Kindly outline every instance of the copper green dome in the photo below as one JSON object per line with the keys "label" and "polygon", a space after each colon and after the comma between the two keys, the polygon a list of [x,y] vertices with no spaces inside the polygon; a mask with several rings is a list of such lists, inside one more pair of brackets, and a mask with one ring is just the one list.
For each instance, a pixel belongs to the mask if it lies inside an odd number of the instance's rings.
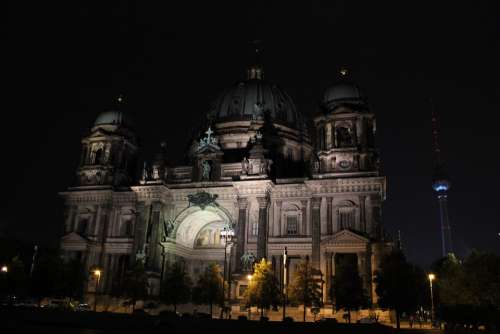
{"label": "copper green dome", "polygon": [[211,117],[216,122],[232,121],[256,119],[263,117],[264,113],[269,113],[270,118],[275,122],[282,123],[298,128],[302,119],[298,112],[292,99],[285,91],[275,84],[267,81],[263,80],[263,73],[261,67],[250,67],[248,70],[248,79],[245,81],[238,82],[221,93],[212,106]]}
{"label": "copper green dome", "polygon": [[366,105],[366,99],[357,85],[351,82],[344,80],[331,86],[326,89],[323,95],[322,103],[324,107],[328,110],[332,110],[341,105]]}
{"label": "copper green dome", "polygon": [[124,112],[115,110],[110,110],[101,113],[98,115],[94,123],[94,126],[103,125],[117,125],[130,126],[131,124],[130,120],[129,119],[125,114]]}

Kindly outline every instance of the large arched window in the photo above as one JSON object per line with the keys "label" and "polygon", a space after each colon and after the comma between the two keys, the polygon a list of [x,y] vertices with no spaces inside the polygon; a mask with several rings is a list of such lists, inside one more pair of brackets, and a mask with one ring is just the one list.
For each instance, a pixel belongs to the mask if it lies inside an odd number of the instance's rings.
{"label": "large arched window", "polygon": [[337,218],[338,226],[339,230],[348,229],[352,230],[356,229],[356,207],[354,203],[350,201],[343,201],[339,203],[337,210]]}
{"label": "large arched window", "polygon": [[78,223],[77,228],[77,233],[81,235],[87,235],[88,231],[88,218],[81,218]]}
{"label": "large arched window", "polygon": [[297,204],[287,204],[283,206],[282,213],[282,218],[284,235],[294,236],[301,234],[302,216],[302,212]]}
{"label": "large arched window", "polygon": [[94,164],[99,165],[97,164],[101,164],[103,155],[103,150],[104,149],[100,148],[99,149],[95,151],[94,158]]}

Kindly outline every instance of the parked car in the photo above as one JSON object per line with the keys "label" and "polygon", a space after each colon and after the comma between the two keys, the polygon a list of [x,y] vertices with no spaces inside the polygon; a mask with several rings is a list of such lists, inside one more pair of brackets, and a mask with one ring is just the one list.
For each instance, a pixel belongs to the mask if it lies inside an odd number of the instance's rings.
{"label": "parked car", "polygon": [[16,300],[13,305],[17,307],[23,307],[30,308],[37,307],[39,306],[38,302],[32,299],[24,299],[20,300]]}
{"label": "parked car", "polygon": [[76,305],[74,309],[76,311],[83,312],[87,311],[91,311],[91,309],[90,305],[89,305],[85,303],[81,303],[81,304]]}
{"label": "parked car", "polygon": [[358,320],[357,319],[357,323],[364,324],[372,324],[377,323],[376,319],[375,319],[371,317],[364,317],[366,318],[362,318]]}
{"label": "parked car", "polygon": [[337,319],[335,318],[330,318],[327,317],[319,319],[318,318],[317,322],[324,323],[338,323]]}
{"label": "parked car", "polygon": [[47,304],[43,305],[42,306],[42,307],[52,309],[70,309],[72,308],[72,304],[68,301],[64,299],[50,299]]}

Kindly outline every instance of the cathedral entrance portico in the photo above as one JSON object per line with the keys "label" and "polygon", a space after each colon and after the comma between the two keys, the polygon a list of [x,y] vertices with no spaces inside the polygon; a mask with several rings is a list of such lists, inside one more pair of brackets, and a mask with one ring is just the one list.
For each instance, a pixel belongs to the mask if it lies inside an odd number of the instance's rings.
{"label": "cathedral entrance portico", "polygon": [[321,272],[324,273],[325,288],[323,290],[323,299],[324,303],[333,303],[332,296],[333,279],[338,269],[343,265],[349,264],[357,266],[358,272],[362,280],[367,293],[370,293],[370,287],[371,272],[370,263],[367,259],[369,252],[370,240],[359,234],[348,230],[343,230],[324,238],[321,242]]}

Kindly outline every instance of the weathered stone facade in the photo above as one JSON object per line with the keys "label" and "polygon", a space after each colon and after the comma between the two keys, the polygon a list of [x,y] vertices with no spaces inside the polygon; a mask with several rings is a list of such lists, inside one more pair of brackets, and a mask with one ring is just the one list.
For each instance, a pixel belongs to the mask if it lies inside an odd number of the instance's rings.
{"label": "weathered stone facade", "polygon": [[284,92],[262,80],[262,71],[258,77],[250,77],[228,93],[222,95],[211,114],[211,126],[200,140],[194,142],[189,153],[192,163],[186,166],[168,166],[165,144],[151,164],[144,164],[140,178],[135,181],[132,171],[137,150],[135,137],[122,112],[108,112],[100,115],[87,137],[82,140],[82,159],[75,186],[62,193],[66,206],[65,234],[60,242],[67,257],[79,257],[89,270],[94,266],[102,267],[101,290],[107,293],[122,282],[124,274],[137,257],[143,258],[151,278],[153,295],[158,293],[163,268],[167,262],[183,261],[194,280],[211,261],[223,265],[225,246],[219,232],[226,226],[234,227],[236,240],[228,249],[227,264],[232,283],[231,299],[239,299],[247,283],[241,258],[251,253],[258,259],[264,257],[272,261],[277,277],[283,282],[283,250],[287,247],[290,277],[298,260],[308,257],[321,273],[324,283],[324,302],[331,302],[330,289],[338,260],[342,254],[353,254],[367,291],[376,302],[372,280],[382,254],[392,245],[382,237],[381,211],[386,192],[386,181],[379,171],[379,164],[374,143],[375,119],[355,85],[344,82],[331,87],[325,94],[320,113],[314,119],[316,136],[314,148],[301,116],[291,105],[291,101]]}

